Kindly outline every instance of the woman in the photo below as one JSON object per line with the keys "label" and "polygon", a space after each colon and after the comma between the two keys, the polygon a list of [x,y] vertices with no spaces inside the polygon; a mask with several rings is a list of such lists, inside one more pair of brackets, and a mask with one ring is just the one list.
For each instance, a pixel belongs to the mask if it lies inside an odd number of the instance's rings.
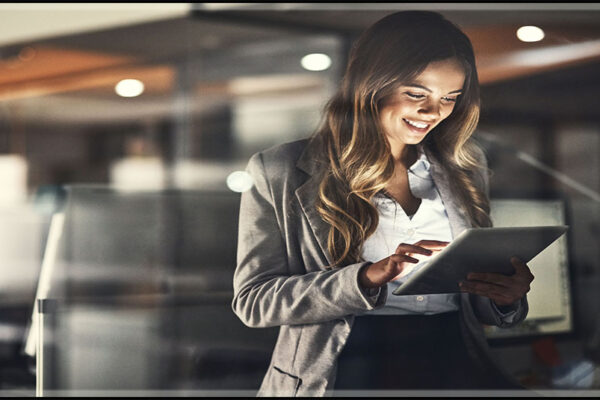
{"label": "woman", "polygon": [[436,12],[397,12],[380,20],[361,35],[353,47],[340,90],[327,105],[325,122],[312,138],[278,146],[252,156],[247,169],[255,181],[252,189],[242,194],[237,267],[234,278],[233,311],[250,327],[280,326],[279,338],[258,395],[322,395],[334,389],[398,389],[509,388],[513,382],[490,359],[481,324],[511,326],[523,320],[527,312],[526,292],[533,277],[523,262],[514,259],[515,275],[473,274],[462,285],[462,293],[421,296],[392,296],[391,291],[405,280],[412,267],[418,269],[426,257],[442,249],[451,239],[470,226],[490,226],[485,158],[470,140],[479,116],[479,90],[471,42],[461,31]]}

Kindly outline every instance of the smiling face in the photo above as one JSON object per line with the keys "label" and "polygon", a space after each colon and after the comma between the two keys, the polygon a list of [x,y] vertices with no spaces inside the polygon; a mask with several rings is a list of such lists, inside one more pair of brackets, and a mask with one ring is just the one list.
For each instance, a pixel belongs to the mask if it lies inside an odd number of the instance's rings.
{"label": "smiling face", "polygon": [[450,115],[462,90],[465,78],[464,69],[458,61],[451,59],[430,63],[423,72],[410,82],[403,83],[384,103],[380,111],[380,120],[387,138],[392,148],[392,152],[396,154],[406,146],[420,143],[432,129]]}

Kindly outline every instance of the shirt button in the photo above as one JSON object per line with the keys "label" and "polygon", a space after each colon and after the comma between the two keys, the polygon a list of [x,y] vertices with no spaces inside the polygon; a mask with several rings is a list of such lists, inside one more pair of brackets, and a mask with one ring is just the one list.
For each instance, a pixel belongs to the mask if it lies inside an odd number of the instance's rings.
{"label": "shirt button", "polygon": [[424,297],[420,295],[416,297],[416,300],[420,302],[424,300]]}
{"label": "shirt button", "polygon": [[411,228],[410,228],[406,230],[406,234],[410,237],[414,235],[415,231],[415,229]]}

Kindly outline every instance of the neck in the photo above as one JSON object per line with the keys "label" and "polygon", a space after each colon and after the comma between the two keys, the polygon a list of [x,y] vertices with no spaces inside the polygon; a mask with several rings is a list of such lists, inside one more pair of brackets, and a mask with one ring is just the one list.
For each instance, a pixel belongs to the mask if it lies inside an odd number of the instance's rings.
{"label": "neck", "polygon": [[416,146],[412,145],[401,144],[392,148],[391,151],[394,161],[394,165],[403,167],[407,169],[415,162],[417,154]]}

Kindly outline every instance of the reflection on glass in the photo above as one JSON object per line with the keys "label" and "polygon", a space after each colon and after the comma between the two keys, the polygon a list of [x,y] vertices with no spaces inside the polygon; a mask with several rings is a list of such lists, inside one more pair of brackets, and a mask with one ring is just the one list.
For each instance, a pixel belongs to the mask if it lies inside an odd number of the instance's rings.
{"label": "reflection on glass", "polygon": [[[269,362],[275,331],[245,328],[230,311],[231,274],[235,263],[239,193],[249,185],[242,174],[250,154],[277,144],[309,136],[319,121],[321,107],[337,87],[348,43],[345,37],[189,16],[184,18],[50,38],[2,49],[0,93],[0,227],[0,334],[7,348],[13,349],[28,336],[35,295],[60,300],[60,307],[45,321],[48,369],[45,390],[97,390],[96,395],[111,395],[120,390],[172,389],[179,396],[189,390],[244,391],[252,397]],[[548,304],[532,314],[554,318],[558,309],[562,319],[542,324],[553,332],[532,328],[520,336],[494,345],[503,363],[532,387],[553,388],[551,367],[537,360],[531,343],[538,343],[540,331],[556,337],[565,370],[557,370],[557,385],[574,388],[573,372],[589,373],[587,361],[600,365],[600,204],[595,196],[600,192],[600,140],[596,109],[598,41],[593,23],[566,37],[549,47],[519,51],[490,62],[498,70],[589,60],[586,66],[517,79],[482,87],[482,131],[493,132],[513,148],[485,142],[492,174],[492,198],[539,204],[561,198],[566,223],[571,226],[567,246],[569,277],[561,280],[553,271],[551,284],[562,289],[568,280],[571,287],[571,315],[557,295],[534,300]],[[144,84],[144,94],[134,99],[115,96],[115,83],[134,77]],[[578,188],[541,171],[515,155],[526,154],[579,184]],[[2,387],[9,387],[14,376],[2,369]],[[321,64],[303,66],[301,60],[309,54]],[[5,365],[27,365],[11,353]],[[61,185],[86,184],[70,186],[66,208]],[[34,354],[34,342],[28,342],[27,354]],[[577,335],[568,336],[569,325]]]}
{"label": "reflection on glass", "polygon": [[235,263],[237,221],[239,194],[232,191],[121,191],[106,187],[70,186],[64,213],[64,220],[55,255],[45,296],[58,302],[55,312],[44,314],[45,367],[43,371],[45,390],[72,389],[94,390],[195,389],[254,390],[268,365],[275,332],[271,330],[253,330],[245,327],[231,311],[232,279]]}

